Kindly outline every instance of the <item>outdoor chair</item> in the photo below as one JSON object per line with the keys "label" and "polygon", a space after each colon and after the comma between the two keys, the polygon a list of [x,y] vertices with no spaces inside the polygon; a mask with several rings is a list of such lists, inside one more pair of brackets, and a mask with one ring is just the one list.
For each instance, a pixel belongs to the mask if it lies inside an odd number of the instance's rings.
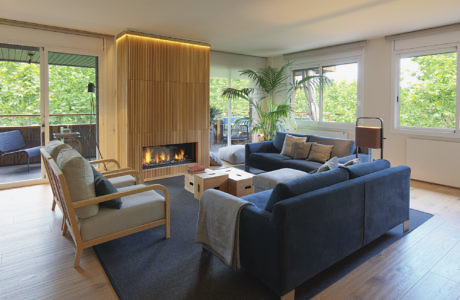
{"label": "outdoor chair", "polygon": [[8,155],[24,153],[27,157],[27,162],[28,172],[30,172],[30,159],[34,157],[40,156],[40,146],[29,148],[25,148],[26,144],[20,131],[18,130],[9,131],[0,133],[0,158]]}

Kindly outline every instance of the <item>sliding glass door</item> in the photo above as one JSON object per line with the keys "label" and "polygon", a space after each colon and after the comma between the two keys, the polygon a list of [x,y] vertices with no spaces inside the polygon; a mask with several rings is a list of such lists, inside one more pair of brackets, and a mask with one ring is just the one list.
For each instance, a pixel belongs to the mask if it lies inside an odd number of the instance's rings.
{"label": "sliding glass door", "polygon": [[97,86],[98,57],[54,51],[49,51],[45,48],[6,44],[0,44],[0,188],[23,185],[38,182],[44,178],[44,173],[41,167],[39,147],[45,144],[48,140],[59,139],[69,144],[89,159],[96,158],[97,132]]}

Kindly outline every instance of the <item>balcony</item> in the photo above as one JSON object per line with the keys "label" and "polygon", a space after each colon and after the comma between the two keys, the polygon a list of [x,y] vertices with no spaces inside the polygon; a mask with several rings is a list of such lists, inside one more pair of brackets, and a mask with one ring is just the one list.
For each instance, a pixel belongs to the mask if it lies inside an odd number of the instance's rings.
{"label": "balcony", "polygon": [[[0,184],[41,178],[41,168],[40,157],[31,158],[30,163],[30,168],[28,171],[26,155],[18,153],[5,156],[0,158]],[[96,156],[96,124],[64,124],[62,125],[50,125],[50,138],[52,141],[54,133],[59,133],[62,127],[68,128],[73,132],[80,132],[78,140],[68,140],[64,141],[81,152],[83,156],[89,159],[94,159]],[[40,125],[32,125],[30,126],[10,126],[0,127],[0,132],[19,130],[23,137],[27,148],[31,148],[36,146],[40,146]],[[8,115],[8,118],[17,117],[26,117],[26,115],[17,116],[15,115]],[[83,115],[81,114],[67,114],[64,116],[77,115]],[[37,117],[34,115],[27,115],[27,117]],[[6,116],[0,114],[0,118]]]}

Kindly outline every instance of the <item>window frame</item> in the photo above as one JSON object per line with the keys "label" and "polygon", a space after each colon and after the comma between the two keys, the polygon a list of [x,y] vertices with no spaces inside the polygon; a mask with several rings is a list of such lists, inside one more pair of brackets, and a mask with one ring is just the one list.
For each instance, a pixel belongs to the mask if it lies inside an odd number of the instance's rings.
{"label": "window frame", "polygon": [[[460,45],[459,41],[454,43],[445,43],[433,45],[426,45],[404,48],[399,50],[395,50],[395,45],[393,45],[393,61],[392,84],[393,88],[392,97],[392,112],[391,114],[393,119],[392,123],[391,132],[422,136],[431,136],[449,138],[460,138],[460,98],[459,94],[460,90],[460,63],[459,65]],[[404,126],[400,126],[400,74],[401,76],[400,60],[403,58],[441,54],[449,52],[457,52],[456,75],[456,97],[455,120],[455,128],[452,129]]]}
{"label": "window frame", "polygon": [[[291,81],[293,79],[295,71],[302,71],[300,70],[319,68],[322,75],[323,67],[356,63],[358,65],[357,88],[356,114],[356,118],[362,115],[363,107],[362,97],[363,93],[363,53],[364,49],[360,49],[358,54],[349,55],[345,54],[338,54],[333,57],[309,59],[311,61],[297,62],[293,63],[289,69]],[[319,127],[337,129],[353,129],[355,126],[355,122],[350,123],[340,122],[329,122],[323,120],[323,91],[321,88],[320,92],[319,113],[320,117],[320,121],[305,120],[297,121],[302,123],[306,122],[308,124],[315,124]]]}

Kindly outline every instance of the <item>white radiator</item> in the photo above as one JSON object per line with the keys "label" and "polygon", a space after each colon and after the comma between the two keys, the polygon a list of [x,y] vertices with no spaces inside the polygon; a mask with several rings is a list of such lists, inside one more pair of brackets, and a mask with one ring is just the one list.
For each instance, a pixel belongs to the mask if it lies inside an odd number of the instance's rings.
{"label": "white radiator", "polygon": [[298,128],[298,133],[305,134],[311,134],[315,135],[322,136],[337,138],[342,138],[346,139],[347,138],[347,134],[345,131],[327,130],[318,129],[310,128]]}
{"label": "white radiator", "polygon": [[411,177],[414,179],[451,186],[460,187],[460,143],[452,142],[438,141],[418,139],[408,138],[406,145],[406,161],[413,171]]}

